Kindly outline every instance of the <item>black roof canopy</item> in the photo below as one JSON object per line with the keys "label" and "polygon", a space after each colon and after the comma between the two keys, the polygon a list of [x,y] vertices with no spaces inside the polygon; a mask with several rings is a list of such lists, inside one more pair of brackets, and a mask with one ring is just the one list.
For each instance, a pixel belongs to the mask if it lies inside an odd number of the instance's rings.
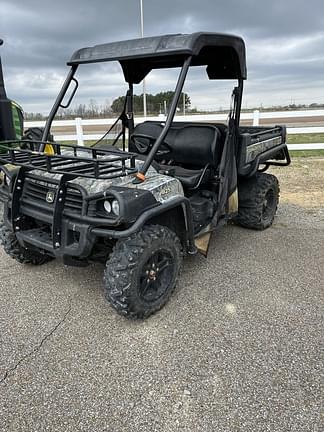
{"label": "black roof canopy", "polygon": [[118,60],[122,67],[127,82],[139,83],[153,69],[180,67],[186,57],[192,56],[191,66],[206,65],[209,79],[246,79],[245,45],[243,39],[237,36],[224,34],[198,32],[200,33],[165,35],[108,43],[80,49],[73,54],[67,65],[73,65]]}

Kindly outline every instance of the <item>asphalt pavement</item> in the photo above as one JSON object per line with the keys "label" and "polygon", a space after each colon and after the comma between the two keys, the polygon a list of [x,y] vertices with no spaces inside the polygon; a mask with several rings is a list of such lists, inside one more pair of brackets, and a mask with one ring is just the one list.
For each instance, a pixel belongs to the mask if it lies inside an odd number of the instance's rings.
{"label": "asphalt pavement", "polygon": [[207,260],[201,256],[185,259],[181,280],[171,300],[161,311],[145,321],[133,322],[118,316],[104,300],[102,290],[102,265],[80,268],[64,267],[58,260],[40,267],[21,266],[0,251],[0,428],[1,432],[40,431],[107,431],[111,432],[146,431],[254,431],[271,431],[318,432],[323,430],[322,393],[323,363],[324,209],[307,209],[289,204],[282,204],[273,227],[261,233],[233,226],[225,227],[214,235]]}

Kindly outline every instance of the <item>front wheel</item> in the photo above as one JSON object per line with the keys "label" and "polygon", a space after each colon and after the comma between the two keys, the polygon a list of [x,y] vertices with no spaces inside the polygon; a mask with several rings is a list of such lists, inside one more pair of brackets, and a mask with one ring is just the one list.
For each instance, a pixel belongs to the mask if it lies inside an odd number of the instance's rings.
{"label": "front wheel", "polygon": [[36,251],[23,248],[19,243],[17,239],[15,234],[2,223],[0,225],[0,243],[3,247],[5,252],[12,258],[22,264],[41,265],[53,259],[52,257],[46,254]]}
{"label": "front wheel", "polygon": [[175,287],[182,263],[182,250],[180,241],[174,232],[165,227],[157,225],[150,225],[126,239],[118,240],[112,254],[107,262],[104,277],[104,289],[106,298],[119,313],[130,318],[145,318],[162,308],[170,297]]}
{"label": "front wheel", "polygon": [[254,177],[243,179],[238,183],[238,192],[239,202],[238,215],[234,218],[234,222],[244,227],[259,230],[264,230],[272,225],[277,210],[279,199],[279,183],[277,178],[273,175],[266,173],[258,172]]}

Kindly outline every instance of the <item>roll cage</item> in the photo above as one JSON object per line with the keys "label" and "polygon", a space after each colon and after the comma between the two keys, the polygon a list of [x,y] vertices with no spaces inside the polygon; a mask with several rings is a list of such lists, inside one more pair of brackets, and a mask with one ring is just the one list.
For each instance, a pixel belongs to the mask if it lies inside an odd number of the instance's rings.
{"label": "roll cage", "polygon": [[[205,65],[207,73],[209,79],[237,79],[238,84],[233,91],[233,101],[229,116],[229,123],[227,145],[235,144],[240,118],[241,103],[243,90],[243,81],[246,77],[245,45],[243,40],[237,36],[214,33],[194,33],[185,35],[181,34],[152,37],[105,44],[80,49],[74,53],[68,63],[70,69],[63,85],[51,110],[45,126],[42,141],[48,141],[52,122],[59,108],[68,108],[78,88],[78,82],[75,75],[77,69],[81,64],[104,62],[117,60],[121,65],[125,79],[129,86],[126,96],[123,111],[115,122],[121,120],[123,127],[122,131],[124,147],[125,149],[125,131],[127,127],[130,135],[134,129],[133,110],[133,84],[139,84],[152,69],[181,67],[173,98],[164,126],[147,156],[137,175],[137,181],[144,181],[146,173],[152,162],[158,149],[166,136],[172,123],[187,74],[190,66],[200,66]],[[63,106],[63,100],[72,82],[74,82],[74,87],[67,103]],[[40,151],[44,151],[45,143],[40,145]]]}

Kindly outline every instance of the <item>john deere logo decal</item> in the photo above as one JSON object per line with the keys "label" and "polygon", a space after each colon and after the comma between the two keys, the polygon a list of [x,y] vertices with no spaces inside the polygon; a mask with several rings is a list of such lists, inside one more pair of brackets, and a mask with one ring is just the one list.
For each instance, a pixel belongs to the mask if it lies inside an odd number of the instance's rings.
{"label": "john deere logo decal", "polygon": [[53,191],[48,191],[46,195],[46,202],[49,203],[53,203],[55,199],[55,192]]}

